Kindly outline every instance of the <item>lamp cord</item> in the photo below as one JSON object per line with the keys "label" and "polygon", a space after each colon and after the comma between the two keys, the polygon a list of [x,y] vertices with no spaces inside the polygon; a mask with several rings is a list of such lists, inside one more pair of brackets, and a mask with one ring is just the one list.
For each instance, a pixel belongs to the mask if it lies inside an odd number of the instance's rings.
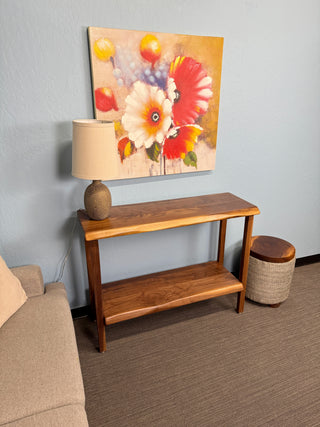
{"label": "lamp cord", "polygon": [[61,263],[60,273],[56,281],[56,282],[60,282],[62,279],[64,271],[65,266],[69,256],[72,248],[73,240],[74,235],[77,222],[77,215],[74,216],[74,221],[71,234],[70,236],[70,240],[69,247],[63,260],[62,265]]}

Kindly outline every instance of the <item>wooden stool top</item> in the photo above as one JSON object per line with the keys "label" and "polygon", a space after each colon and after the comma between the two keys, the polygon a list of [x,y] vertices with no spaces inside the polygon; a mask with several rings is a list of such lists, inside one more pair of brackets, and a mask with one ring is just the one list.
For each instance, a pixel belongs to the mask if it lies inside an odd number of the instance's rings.
{"label": "wooden stool top", "polygon": [[283,263],[287,262],[291,260],[295,257],[295,247],[288,242],[282,239],[274,237],[268,236],[254,236],[251,241],[251,245],[250,256],[255,258],[266,262],[279,263]]}

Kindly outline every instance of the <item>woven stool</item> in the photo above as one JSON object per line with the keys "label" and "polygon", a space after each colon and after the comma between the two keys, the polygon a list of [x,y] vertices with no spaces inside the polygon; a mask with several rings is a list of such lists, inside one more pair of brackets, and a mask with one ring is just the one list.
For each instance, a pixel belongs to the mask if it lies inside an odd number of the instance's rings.
{"label": "woven stool", "polygon": [[265,236],[256,236],[252,238],[249,262],[247,283],[246,290],[246,297],[256,302],[269,305],[273,307],[277,307],[288,298],[293,274],[295,265],[295,249],[293,245],[286,241],[275,237]]}

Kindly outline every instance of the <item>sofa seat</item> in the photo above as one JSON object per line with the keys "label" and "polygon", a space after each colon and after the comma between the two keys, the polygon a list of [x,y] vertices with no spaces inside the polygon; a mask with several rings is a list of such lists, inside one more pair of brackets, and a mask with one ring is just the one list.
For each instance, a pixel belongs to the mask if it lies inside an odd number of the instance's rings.
{"label": "sofa seat", "polygon": [[8,427],[69,427],[88,426],[88,424],[83,422],[86,418],[86,413],[83,405],[68,405],[32,415],[12,422],[13,423],[6,423],[5,426]]}
{"label": "sofa seat", "polygon": [[28,426],[88,426],[84,405],[85,399],[79,359],[71,314],[63,283],[53,283],[46,286],[45,293],[30,297],[26,302],[0,329],[0,425],[19,426],[23,427]]}

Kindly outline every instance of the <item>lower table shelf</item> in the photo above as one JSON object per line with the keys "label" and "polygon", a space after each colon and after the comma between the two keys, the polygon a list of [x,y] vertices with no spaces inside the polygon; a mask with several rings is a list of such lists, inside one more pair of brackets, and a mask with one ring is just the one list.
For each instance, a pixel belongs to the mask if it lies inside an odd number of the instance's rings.
{"label": "lower table shelf", "polygon": [[229,271],[216,261],[209,262],[151,274],[123,280],[102,285],[102,299],[103,313],[106,325],[111,324],[130,319],[199,301],[208,299],[219,296],[242,291],[244,288],[242,283],[232,275]]}

